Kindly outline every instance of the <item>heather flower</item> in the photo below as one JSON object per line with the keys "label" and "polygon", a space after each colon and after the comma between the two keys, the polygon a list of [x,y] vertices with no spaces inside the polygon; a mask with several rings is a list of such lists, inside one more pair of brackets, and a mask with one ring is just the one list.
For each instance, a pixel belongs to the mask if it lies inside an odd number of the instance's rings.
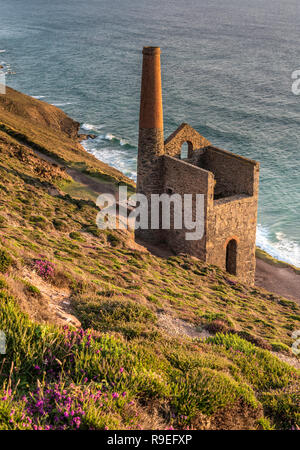
{"label": "heather flower", "polygon": [[79,428],[81,421],[80,417],[75,417],[74,416],[73,421],[75,424],[77,428]]}
{"label": "heather flower", "polygon": [[40,276],[46,279],[53,276],[54,274],[54,264],[49,261],[45,260],[36,260],[34,263],[34,267],[39,276]]}

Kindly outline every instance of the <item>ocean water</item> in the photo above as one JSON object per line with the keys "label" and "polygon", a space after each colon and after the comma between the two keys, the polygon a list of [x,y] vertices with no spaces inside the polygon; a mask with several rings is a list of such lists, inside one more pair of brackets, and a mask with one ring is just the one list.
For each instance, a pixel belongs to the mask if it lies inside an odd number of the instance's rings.
{"label": "ocean water", "polygon": [[21,91],[58,106],[82,124],[82,130],[97,134],[97,139],[85,142],[86,149],[100,159],[116,167],[135,180],[136,165],[141,63],[142,59],[141,50],[144,45],[160,46],[162,51],[162,71],[165,133],[165,138],[183,122],[187,122],[217,146],[260,161],[261,167],[257,244],[274,256],[300,267],[300,178],[299,174],[300,134],[300,96],[293,95],[291,73],[300,67],[299,53],[300,37],[300,0],[151,0],[29,0],[0,0],[0,64],[4,64],[9,85]]}

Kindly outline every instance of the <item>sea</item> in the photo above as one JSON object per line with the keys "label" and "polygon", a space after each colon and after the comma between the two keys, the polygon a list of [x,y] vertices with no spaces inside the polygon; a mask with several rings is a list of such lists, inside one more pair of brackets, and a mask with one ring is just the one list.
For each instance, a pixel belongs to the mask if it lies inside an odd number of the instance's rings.
{"label": "sea", "polygon": [[215,145],[259,161],[261,165],[257,245],[275,257],[300,267],[300,96],[293,93],[295,71],[300,70],[300,0],[41,0],[0,0],[0,65],[4,66],[7,84],[20,91],[57,106],[81,123],[82,132],[96,134],[96,139],[90,139],[84,143],[86,150],[101,160],[117,168],[135,181],[136,170],[142,46],[160,46],[161,50],[165,138],[183,122],[187,122]]}

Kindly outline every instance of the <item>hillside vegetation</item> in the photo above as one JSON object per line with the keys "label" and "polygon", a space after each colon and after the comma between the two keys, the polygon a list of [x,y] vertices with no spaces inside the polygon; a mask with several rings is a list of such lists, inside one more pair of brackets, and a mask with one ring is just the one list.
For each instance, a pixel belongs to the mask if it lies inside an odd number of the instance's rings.
{"label": "hillside vegetation", "polygon": [[[108,183],[114,188],[120,183],[133,184],[122,174],[85,153],[77,138],[78,125],[55,108],[9,89],[7,96],[0,96],[0,328],[6,335],[6,354],[0,356],[0,429],[221,429],[290,429],[299,427],[300,374],[290,351],[293,331],[299,329],[300,309],[295,303],[257,288],[244,285],[231,275],[187,255],[157,257],[135,243],[130,233],[97,229],[95,222],[98,210],[93,200]],[[97,191],[93,191],[93,184],[76,183],[68,173],[67,168],[74,168],[99,183]],[[53,164],[40,155],[50,156],[58,164]]]}
{"label": "hillside vegetation", "polygon": [[56,107],[18,92],[8,87],[6,95],[0,95],[0,130],[25,145],[29,145],[34,149],[54,158],[58,162],[68,167],[72,167],[92,176],[113,183],[124,182],[129,184],[129,186],[133,186],[133,182],[127,178],[119,171],[98,160],[94,157],[85,151],[78,141],[78,134],[79,124],[71,119],[62,111]]}

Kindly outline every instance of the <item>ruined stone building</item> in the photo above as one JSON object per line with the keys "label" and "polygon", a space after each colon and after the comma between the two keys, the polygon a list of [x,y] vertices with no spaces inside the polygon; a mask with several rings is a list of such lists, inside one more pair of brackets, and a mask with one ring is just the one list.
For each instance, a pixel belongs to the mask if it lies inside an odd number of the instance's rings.
{"label": "ruined stone building", "polygon": [[[255,161],[215,147],[188,124],[183,123],[164,141],[160,57],[160,49],[156,47],[143,47],[143,58],[139,132],[137,183],[137,192],[142,193],[150,199],[150,194],[195,194],[200,193],[204,194],[204,236],[199,240],[185,240],[186,229],[153,229],[136,230],[136,237],[157,244],[164,241],[175,253],[184,253],[192,255],[210,264],[216,265],[239,277],[247,283],[253,283],[255,272],[255,249],[259,172],[259,163]],[[187,155],[181,150],[186,142],[188,147]]]}

